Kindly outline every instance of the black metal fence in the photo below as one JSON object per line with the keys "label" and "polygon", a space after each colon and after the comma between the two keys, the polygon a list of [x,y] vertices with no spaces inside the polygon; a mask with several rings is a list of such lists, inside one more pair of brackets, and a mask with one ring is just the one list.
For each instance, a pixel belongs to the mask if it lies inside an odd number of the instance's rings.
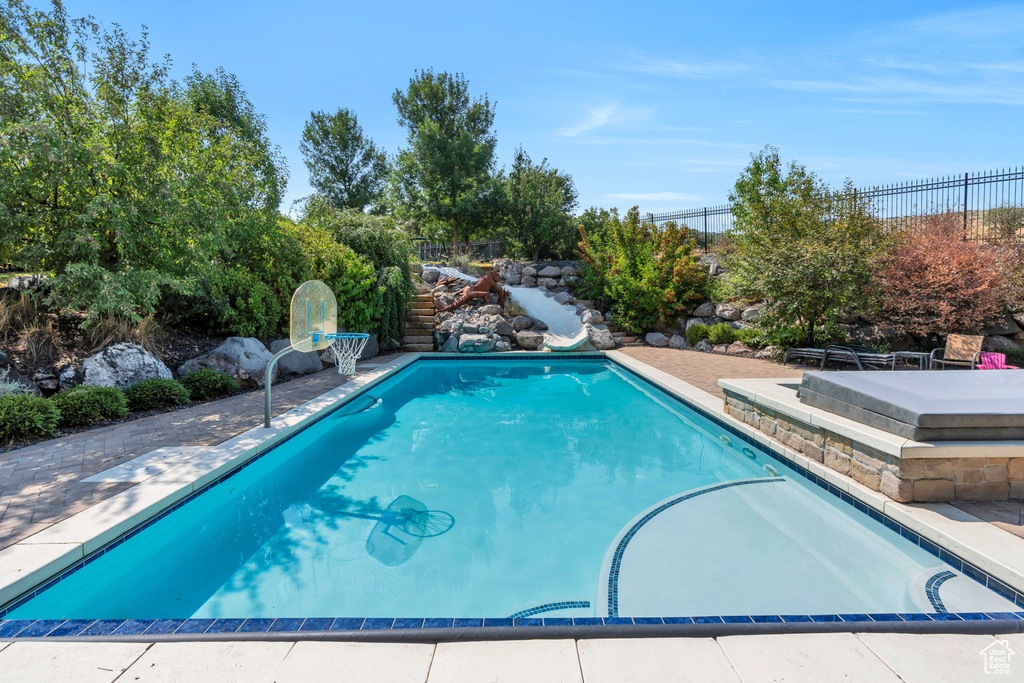
{"label": "black metal fence", "polygon": [[[1024,231],[1018,222],[1007,222],[1003,211],[1008,207],[1024,210],[1024,168],[960,175],[860,189],[855,192],[871,199],[876,217],[887,222],[907,224],[936,213],[956,212],[962,215],[964,239],[990,241],[1009,238],[1024,239]],[[731,205],[723,205],[689,210],[646,215],[657,226],[671,221],[687,227],[696,234],[699,245],[705,250],[711,249],[725,237],[734,220]]]}
{"label": "black metal fence", "polygon": [[[488,261],[504,256],[505,249],[503,240],[488,240],[490,241],[471,242],[467,245],[461,243],[458,248],[460,253],[468,252],[475,258]],[[414,248],[418,254],[420,261],[432,262],[451,259],[453,254],[451,244],[436,244],[421,242],[416,242]]]}

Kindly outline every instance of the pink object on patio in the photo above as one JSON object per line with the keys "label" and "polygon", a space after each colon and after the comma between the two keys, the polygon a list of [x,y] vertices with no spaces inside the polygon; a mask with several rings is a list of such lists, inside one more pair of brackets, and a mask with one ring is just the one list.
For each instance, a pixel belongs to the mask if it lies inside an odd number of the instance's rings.
{"label": "pink object on patio", "polygon": [[1002,369],[1020,369],[1016,366],[1012,366],[1005,363],[1005,354],[992,352],[980,353],[981,358],[981,362],[977,367],[982,370],[989,369],[1001,370]]}

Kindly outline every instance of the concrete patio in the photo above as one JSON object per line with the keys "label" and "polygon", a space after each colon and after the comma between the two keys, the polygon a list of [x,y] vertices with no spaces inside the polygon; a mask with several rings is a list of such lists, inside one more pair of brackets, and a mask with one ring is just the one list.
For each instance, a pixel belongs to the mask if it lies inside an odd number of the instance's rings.
{"label": "concrete patio", "polygon": [[867,681],[874,683],[934,683],[988,680],[1024,681],[1024,655],[1009,654],[1024,652],[1024,636],[872,634],[809,634],[733,636],[716,638],[593,640],[543,640],[413,644],[302,642],[83,643],[37,642],[0,643],[0,680],[28,683],[72,680],[84,683],[110,683],[116,681],[229,681],[290,683],[346,680],[370,683],[460,683],[469,681],[552,683],[725,683]]}

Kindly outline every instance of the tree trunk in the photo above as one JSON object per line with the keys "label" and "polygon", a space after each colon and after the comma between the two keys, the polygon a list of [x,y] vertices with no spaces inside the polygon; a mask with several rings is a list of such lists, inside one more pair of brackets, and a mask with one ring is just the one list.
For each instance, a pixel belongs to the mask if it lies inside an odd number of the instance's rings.
{"label": "tree trunk", "polygon": [[459,223],[457,218],[453,218],[453,257],[457,251],[458,245]]}

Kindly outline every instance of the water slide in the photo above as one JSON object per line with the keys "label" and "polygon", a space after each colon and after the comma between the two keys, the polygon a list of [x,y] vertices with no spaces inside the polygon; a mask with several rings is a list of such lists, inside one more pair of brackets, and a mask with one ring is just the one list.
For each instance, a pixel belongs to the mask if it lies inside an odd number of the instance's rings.
{"label": "water slide", "polygon": [[[563,305],[556,302],[547,294],[534,288],[502,285],[513,301],[531,317],[541,321],[547,325],[548,329],[544,334],[544,348],[553,351],[571,351],[586,346],[589,336],[574,306]],[[464,273],[453,267],[424,267],[437,270],[443,275],[447,275],[471,282],[476,282],[479,278]]]}

